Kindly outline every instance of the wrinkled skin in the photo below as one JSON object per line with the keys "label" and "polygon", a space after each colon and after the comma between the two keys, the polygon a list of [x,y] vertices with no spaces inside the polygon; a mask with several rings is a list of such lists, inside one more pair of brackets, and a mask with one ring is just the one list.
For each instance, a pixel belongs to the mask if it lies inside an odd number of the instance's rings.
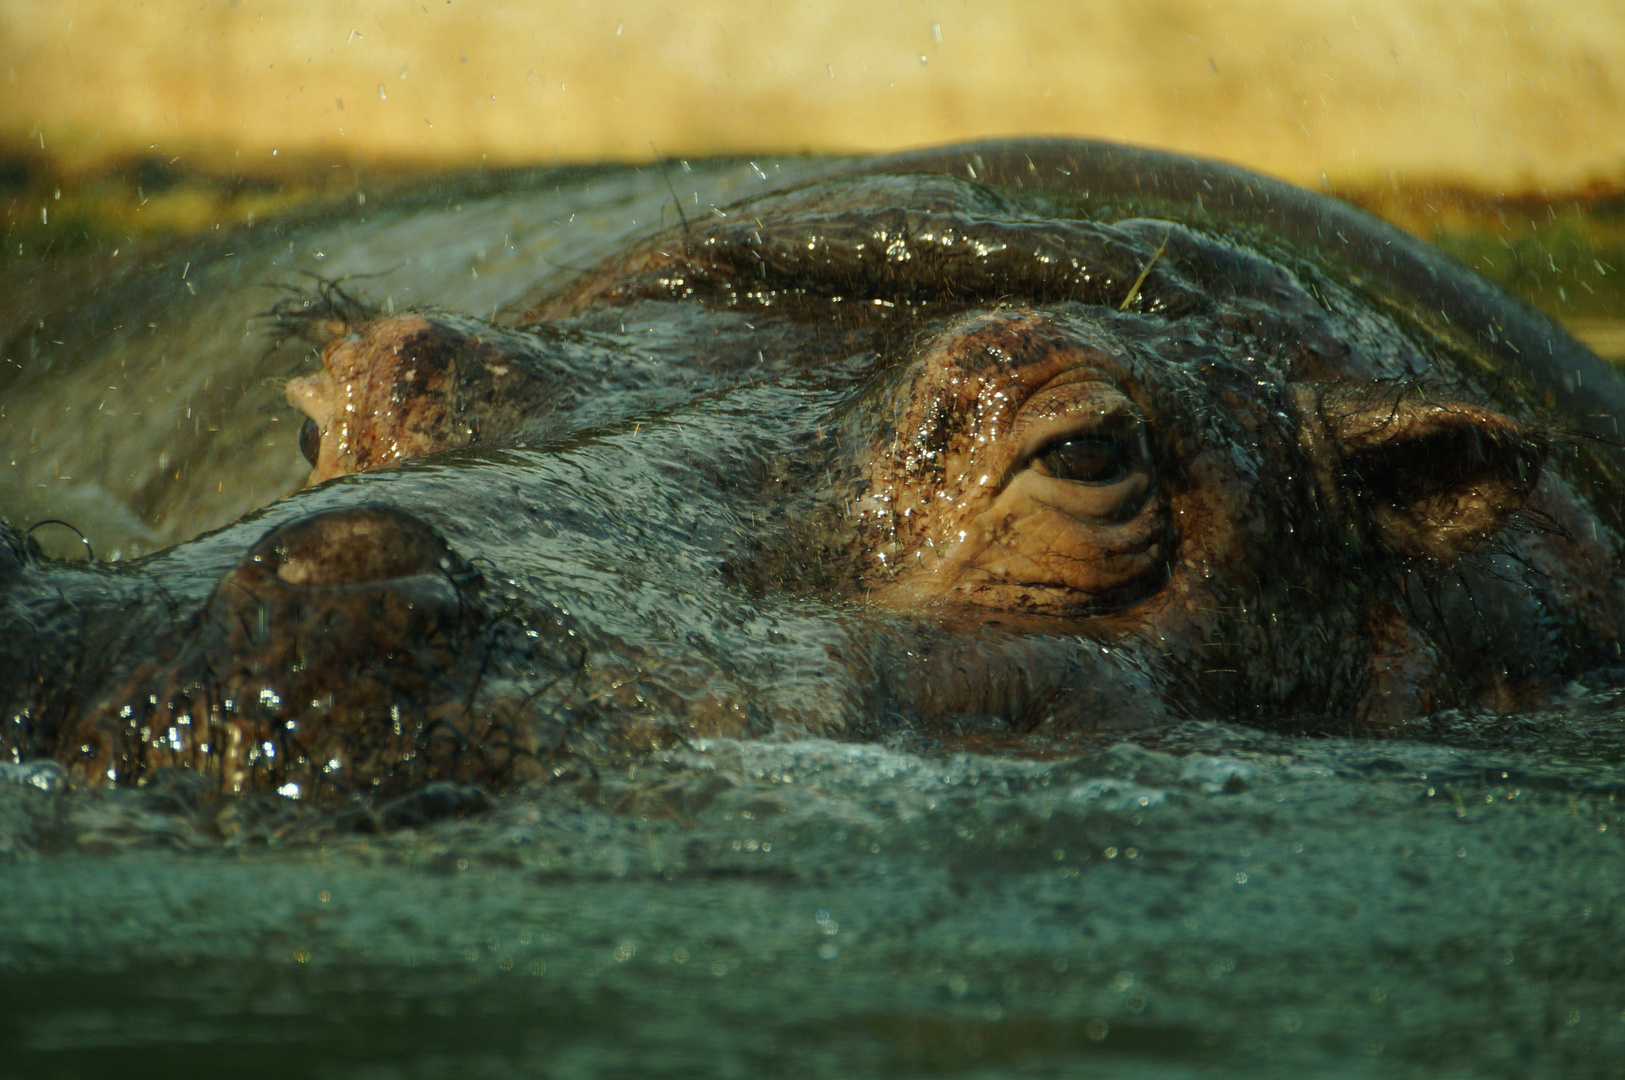
{"label": "wrinkled skin", "polygon": [[311,487],[251,519],[122,571],[52,563],[13,531],[0,538],[0,629],[13,661],[0,688],[8,756],[55,755],[86,783],[138,781],[169,765],[206,771],[230,791],[266,787],[293,793],[397,792],[436,778],[501,784],[687,736],[1061,735],[1143,728],[1181,717],[1224,717],[1298,728],[1388,732],[1442,707],[1529,708],[1579,673],[1619,662],[1624,602],[1607,451],[1469,340],[1429,322],[1401,297],[1351,286],[1344,264],[1263,236],[1120,213],[1084,220],[1052,202],[950,176],[841,178],[752,202],[664,234],[495,323],[434,309],[382,314],[332,288],[283,304],[282,323],[320,348],[320,370],[290,382],[287,399],[305,413]]}

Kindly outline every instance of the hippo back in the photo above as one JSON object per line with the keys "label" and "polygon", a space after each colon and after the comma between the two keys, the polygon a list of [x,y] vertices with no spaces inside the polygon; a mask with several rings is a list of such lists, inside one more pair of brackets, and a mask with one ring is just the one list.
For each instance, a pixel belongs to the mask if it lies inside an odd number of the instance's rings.
{"label": "hippo back", "polygon": [[1625,412],[1625,377],[1537,310],[1431,246],[1346,203],[1235,166],[1163,151],[1090,140],[1018,138],[915,151],[877,159],[858,168],[871,173],[949,173],[991,184],[1093,199],[1146,200],[1194,206],[1217,223],[1259,225],[1300,247],[1331,253],[1370,277],[1376,286],[1419,300],[1473,342],[1507,379],[1523,384],[1561,411],[1576,431],[1613,443],[1621,438],[1620,418]]}

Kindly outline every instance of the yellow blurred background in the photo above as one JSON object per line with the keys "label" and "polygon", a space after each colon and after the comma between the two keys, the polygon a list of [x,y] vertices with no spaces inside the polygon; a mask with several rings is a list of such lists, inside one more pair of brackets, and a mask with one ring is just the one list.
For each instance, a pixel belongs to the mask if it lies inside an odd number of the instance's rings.
{"label": "yellow blurred background", "polygon": [[1571,191],[1625,181],[1625,3],[1620,0],[1370,0],[1361,4],[1320,0],[1176,0],[984,2],[961,0],[612,0],[0,0],[0,142],[42,150],[60,165],[86,169],[137,154],[184,158],[193,167],[271,171],[290,158],[414,166],[693,156],[726,152],[871,151],[1006,134],[1062,134],[1118,139],[1231,160],[1304,183],[1361,186],[1401,179],[1484,190]]}

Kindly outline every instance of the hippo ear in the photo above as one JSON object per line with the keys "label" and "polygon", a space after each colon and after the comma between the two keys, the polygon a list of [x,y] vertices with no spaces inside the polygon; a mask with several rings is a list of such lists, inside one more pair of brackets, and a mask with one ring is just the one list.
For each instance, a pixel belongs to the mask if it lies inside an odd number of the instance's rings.
{"label": "hippo ear", "polygon": [[1525,504],[1538,482],[1546,446],[1541,436],[1511,419],[1481,407],[1412,394],[1379,398],[1368,392],[1337,390],[1317,394],[1319,447],[1310,447],[1327,480],[1355,512],[1371,523],[1380,542],[1397,557],[1449,564],[1504,528],[1510,516]]}

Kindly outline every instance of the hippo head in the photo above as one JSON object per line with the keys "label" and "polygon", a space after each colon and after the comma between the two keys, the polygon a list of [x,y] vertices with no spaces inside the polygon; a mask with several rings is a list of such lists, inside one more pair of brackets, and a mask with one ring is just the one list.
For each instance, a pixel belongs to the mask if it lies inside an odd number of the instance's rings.
{"label": "hippo head", "polygon": [[[382,314],[330,287],[282,307],[283,324],[318,341],[323,366],[288,389],[303,412],[312,486],[250,520],[119,573],[49,565],[20,541],[7,548],[7,629],[35,650],[7,691],[11,754],[54,753],[91,780],[138,778],[165,764],[213,770],[232,788],[386,790],[442,776],[498,782],[540,775],[570,756],[652,747],[685,735],[1058,736],[1208,716],[1303,727],[1383,729],[1443,706],[1520,704],[1618,648],[1614,541],[1577,488],[1551,467],[1541,422],[1466,345],[1353,283],[1335,261],[1188,221],[1077,212],[946,177],[875,177],[832,181],[740,205],[706,225],[685,225],[492,322],[432,309]],[[49,664],[70,672],[67,695],[47,686]]]}
{"label": "hippo head", "polygon": [[894,414],[900,419],[872,450],[864,493],[852,506],[861,539],[857,561],[872,601],[894,608],[1038,633],[1075,635],[1108,645],[1154,676],[1161,700],[1188,714],[1338,716],[1379,724],[1463,698],[1460,686],[1396,581],[1433,597],[1526,505],[1540,478],[1543,442],[1527,427],[1489,409],[1403,386],[1270,377],[1256,363],[1170,336],[1166,326],[1109,312],[1013,308],[975,314],[920,349]]}

